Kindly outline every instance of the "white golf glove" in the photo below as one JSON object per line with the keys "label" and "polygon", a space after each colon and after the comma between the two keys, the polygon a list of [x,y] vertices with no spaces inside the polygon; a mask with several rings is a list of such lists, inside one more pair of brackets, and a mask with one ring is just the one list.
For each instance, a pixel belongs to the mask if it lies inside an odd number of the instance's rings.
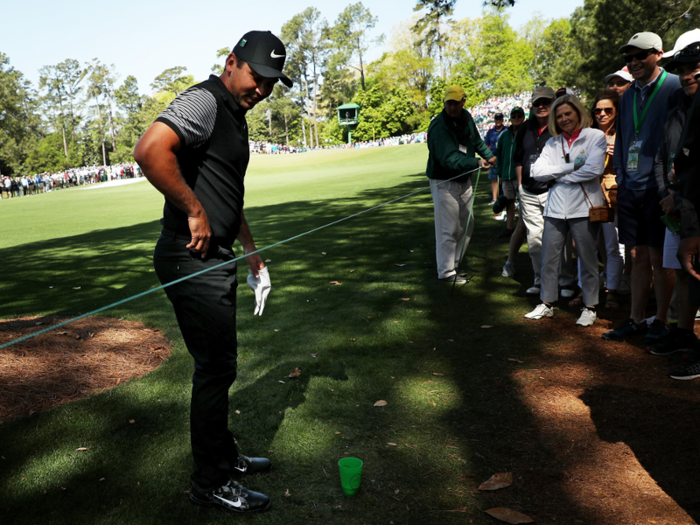
{"label": "white golf glove", "polygon": [[247,280],[248,285],[255,294],[255,306],[254,315],[262,315],[266,301],[271,289],[271,283],[268,268],[266,267],[259,271],[259,278],[254,277],[252,270],[249,270],[249,274]]}

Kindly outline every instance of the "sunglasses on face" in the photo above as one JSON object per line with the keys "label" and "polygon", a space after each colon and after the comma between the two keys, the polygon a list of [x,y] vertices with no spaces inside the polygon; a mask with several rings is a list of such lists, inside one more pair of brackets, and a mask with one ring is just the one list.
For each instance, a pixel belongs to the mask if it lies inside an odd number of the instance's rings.
{"label": "sunglasses on face", "polygon": [[597,116],[604,112],[606,115],[610,115],[614,112],[614,108],[612,107],[605,107],[603,108],[595,108],[593,111],[596,116]]}
{"label": "sunglasses on face", "polygon": [[655,53],[655,49],[643,51],[635,54],[629,54],[624,56],[625,63],[631,63],[636,58],[639,62],[643,61],[651,54]]}
{"label": "sunglasses on face", "polygon": [[625,86],[629,84],[629,82],[623,79],[620,79],[620,80],[608,82],[607,86],[610,87],[612,86],[621,87]]}
{"label": "sunglasses on face", "polygon": [[533,103],[533,107],[547,107],[551,105],[552,104],[552,100],[546,99],[539,99]]}

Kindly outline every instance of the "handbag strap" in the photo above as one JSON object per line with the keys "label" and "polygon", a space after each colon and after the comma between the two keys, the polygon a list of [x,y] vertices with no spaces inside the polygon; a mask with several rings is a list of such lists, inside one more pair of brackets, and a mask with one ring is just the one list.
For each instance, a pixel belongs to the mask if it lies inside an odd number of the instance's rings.
{"label": "handbag strap", "polygon": [[583,191],[585,196],[588,201],[591,208],[593,207],[593,205],[582,183],[579,183]]}

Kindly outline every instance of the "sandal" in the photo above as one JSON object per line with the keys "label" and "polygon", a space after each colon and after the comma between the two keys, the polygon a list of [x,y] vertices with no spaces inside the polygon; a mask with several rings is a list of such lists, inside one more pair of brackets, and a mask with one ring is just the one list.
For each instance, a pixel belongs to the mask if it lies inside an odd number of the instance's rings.
{"label": "sandal", "polygon": [[582,293],[576,297],[568,303],[570,307],[579,307],[583,306],[583,298]]}

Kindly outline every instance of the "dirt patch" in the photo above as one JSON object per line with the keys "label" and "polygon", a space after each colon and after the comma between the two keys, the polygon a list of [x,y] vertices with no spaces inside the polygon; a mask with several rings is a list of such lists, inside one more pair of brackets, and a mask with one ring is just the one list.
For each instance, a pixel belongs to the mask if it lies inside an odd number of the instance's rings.
{"label": "dirt patch", "polygon": [[[170,355],[169,343],[159,330],[149,328],[140,323],[111,318],[95,317],[83,319],[4,349],[0,350],[0,422],[32,413],[82,398],[116,386],[123,382],[140,377],[153,370]],[[0,320],[0,345],[69,319],[64,317],[48,316]]]}
{"label": "dirt patch", "polygon": [[700,441],[700,390],[697,382],[672,380],[667,375],[669,370],[684,364],[683,356],[655,357],[645,352],[641,336],[628,342],[612,342],[601,339],[602,332],[615,328],[627,317],[622,313],[611,316],[602,309],[602,315],[592,327],[583,329],[574,325],[578,313],[557,311],[554,318],[535,322],[524,320],[519,321],[540,343],[540,352],[528,358],[511,373],[522,400],[532,413],[534,438],[545,445],[552,455],[546,458],[535,455],[525,446],[520,450],[522,460],[533,463],[516,474],[513,494],[500,493],[489,497],[494,504],[522,505],[543,523],[579,523],[604,525],[668,524],[678,525],[695,524],[700,518],[700,457],[697,452]]}

